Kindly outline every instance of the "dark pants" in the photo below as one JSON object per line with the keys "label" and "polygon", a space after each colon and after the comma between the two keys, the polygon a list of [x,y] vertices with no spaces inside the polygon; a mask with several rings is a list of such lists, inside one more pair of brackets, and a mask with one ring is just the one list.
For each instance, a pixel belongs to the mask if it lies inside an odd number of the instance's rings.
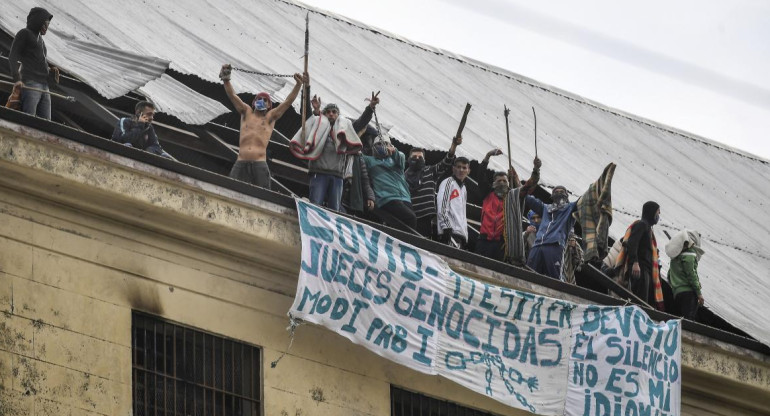
{"label": "dark pants", "polygon": [[435,215],[432,215],[423,217],[417,219],[415,228],[419,234],[428,239],[435,240],[435,234],[436,228],[435,219]]}
{"label": "dark pants", "polygon": [[260,161],[238,160],[234,164],[229,176],[234,179],[245,182],[268,189],[271,189],[271,183],[270,172],[266,161]]}
{"label": "dark pants", "polygon": [[527,262],[527,265],[537,272],[558,280],[560,279],[562,264],[563,248],[557,244],[547,244],[533,247],[530,252]]}
{"label": "dark pants", "polygon": [[652,284],[652,272],[648,265],[640,263],[640,274],[638,278],[634,278],[631,273],[632,266],[628,266],[627,277],[630,284],[630,289],[633,294],[638,297],[646,303],[654,308],[656,307],[655,303],[654,288]]}
{"label": "dark pants", "polygon": [[442,233],[439,237],[439,242],[457,248],[461,249],[465,249],[467,243],[466,239],[462,235],[456,234],[450,234]]}
{"label": "dark pants", "polygon": [[499,261],[504,261],[504,252],[503,248],[504,242],[502,239],[496,240],[488,240],[480,235],[476,242],[476,253],[486,257],[492,259]]}
{"label": "dark pants", "polygon": [[697,313],[699,307],[697,294],[693,291],[687,291],[675,295],[674,301],[676,309],[679,315],[686,319],[693,321],[696,321]]}
{"label": "dark pants", "polygon": [[411,233],[416,227],[416,217],[412,208],[411,203],[403,201],[395,200],[389,202],[382,207],[378,208],[377,213],[385,223],[387,226]]}

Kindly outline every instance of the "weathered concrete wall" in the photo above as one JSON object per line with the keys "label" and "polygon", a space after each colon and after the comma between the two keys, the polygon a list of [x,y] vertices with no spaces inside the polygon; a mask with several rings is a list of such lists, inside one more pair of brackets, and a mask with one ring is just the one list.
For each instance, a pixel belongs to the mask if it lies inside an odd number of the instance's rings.
{"label": "weathered concrete wall", "polygon": [[[291,352],[274,369],[269,366],[288,346],[286,314],[295,291],[299,257],[299,242],[294,211],[34,131],[5,128],[0,120],[0,311],[0,415],[84,414],[131,415],[131,310],[138,310],[262,347],[265,415],[330,414],[388,415],[390,384],[501,414],[524,415],[440,378],[423,375],[385,360],[327,330],[311,326],[299,327]],[[769,358],[691,334],[685,334],[684,356],[685,411],[694,414],[751,414],[749,410],[770,411],[765,399],[770,393]],[[453,261],[453,266],[472,275],[555,296],[560,294]]]}

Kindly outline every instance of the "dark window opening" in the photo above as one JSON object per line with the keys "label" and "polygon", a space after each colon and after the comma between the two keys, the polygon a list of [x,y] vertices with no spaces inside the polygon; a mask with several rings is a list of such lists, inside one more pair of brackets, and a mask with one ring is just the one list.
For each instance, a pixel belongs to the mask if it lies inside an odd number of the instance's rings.
{"label": "dark window opening", "polygon": [[495,414],[464,406],[448,401],[434,398],[417,393],[391,386],[391,416],[496,416]]}
{"label": "dark window opening", "polygon": [[145,314],[133,313],[132,321],[133,414],[137,416],[161,415],[168,416],[205,416],[209,415],[256,416],[261,415],[261,350],[256,347],[172,323]]}

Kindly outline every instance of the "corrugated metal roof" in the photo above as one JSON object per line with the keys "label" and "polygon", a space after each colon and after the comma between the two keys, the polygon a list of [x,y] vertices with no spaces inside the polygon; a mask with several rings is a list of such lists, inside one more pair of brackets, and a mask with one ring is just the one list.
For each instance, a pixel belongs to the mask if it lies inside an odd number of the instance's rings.
{"label": "corrugated metal roof", "polygon": [[[169,61],[145,55],[136,54],[109,46],[104,39],[97,37],[88,37],[99,43],[76,38],[74,34],[53,27],[45,37],[49,60],[55,63],[91,86],[102,96],[112,99],[126,94],[160,76],[169,67]],[[0,27],[14,36],[25,20],[29,7],[19,2],[4,5],[4,11],[0,18]],[[57,25],[60,20],[65,22],[69,19],[61,19],[62,10],[50,8]]]}
{"label": "corrugated metal roof", "polygon": [[202,125],[220,115],[231,111],[217,101],[204,97],[168,75],[164,74],[159,78],[151,81],[137,90],[142,94],[149,97],[156,106],[157,111],[172,114],[185,123],[196,125]]}
{"label": "corrugated metal roof", "polygon": [[[526,173],[534,156],[532,106],[538,110],[539,155],[543,160],[542,181],[548,185],[562,184],[575,193],[582,193],[610,161],[619,164],[613,182],[613,204],[617,212],[610,233],[618,238],[638,215],[645,200],[656,200],[663,207],[658,239],[661,246],[667,241],[661,230],[695,229],[703,232],[705,253],[700,268],[706,305],[723,318],[770,346],[770,328],[759,319],[769,314],[770,236],[770,215],[765,205],[770,199],[770,166],[767,161],[661,125],[613,110],[513,73],[406,40],[334,15],[311,11],[310,68],[313,92],[328,102],[336,102],[345,114],[353,117],[361,111],[370,92],[382,90],[378,118],[400,140],[431,149],[447,149],[466,101],[474,104],[458,154],[480,160],[491,147],[506,148],[503,103],[511,109],[512,154],[515,166]],[[75,39],[107,45],[139,55],[156,56],[171,62],[171,68],[215,83],[222,63],[273,73],[289,73],[301,71],[305,7],[293,3],[275,0],[187,1],[181,4],[168,2],[137,4],[115,0],[17,1],[12,8],[25,10],[21,19],[5,18],[18,28],[29,7],[41,3],[55,14],[51,29],[72,35]],[[268,90],[282,101],[293,83],[283,79],[234,73],[234,84],[238,91]],[[493,159],[492,166],[502,169],[508,167],[504,156]]]}
{"label": "corrugated metal roof", "polygon": [[[89,26],[79,19],[72,19],[70,3],[44,6],[54,15],[56,25],[64,26],[58,29],[53,27],[45,38],[50,60],[92,87],[101,95],[110,99],[122,96],[132,91],[138,91],[156,104],[158,111],[173,115],[188,124],[203,124],[230,110],[218,102],[199,94],[171,77],[164,74],[170,62],[142,52],[135,53],[114,47],[108,36],[100,34],[95,30],[88,31]],[[20,25],[18,17],[25,16],[30,7],[20,3],[7,5],[9,12],[0,17],[0,25],[6,32],[14,34]],[[147,37],[147,41],[158,42],[151,37]],[[89,40],[77,39],[77,35]]]}

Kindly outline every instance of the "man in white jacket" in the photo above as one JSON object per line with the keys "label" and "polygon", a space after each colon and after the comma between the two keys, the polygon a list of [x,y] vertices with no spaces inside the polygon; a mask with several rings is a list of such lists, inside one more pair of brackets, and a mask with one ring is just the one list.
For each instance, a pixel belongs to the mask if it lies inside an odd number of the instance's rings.
{"label": "man in white jacket", "polygon": [[469,161],[466,157],[456,157],[452,169],[453,174],[440,183],[437,196],[437,230],[440,241],[451,246],[462,249],[466,246],[468,238],[466,210],[467,192],[464,182],[470,172]]}

